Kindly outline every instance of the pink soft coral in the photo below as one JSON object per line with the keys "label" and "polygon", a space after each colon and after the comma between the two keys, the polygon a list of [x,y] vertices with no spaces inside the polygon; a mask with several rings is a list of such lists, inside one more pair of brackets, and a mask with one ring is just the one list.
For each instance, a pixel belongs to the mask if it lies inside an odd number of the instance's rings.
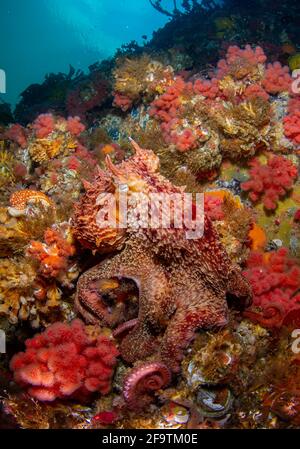
{"label": "pink soft coral", "polygon": [[297,177],[297,167],[288,159],[282,156],[274,156],[268,160],[267,164],[261,164],[257,157],[250,162],[250,179],[240,185],[244,191],[250,191],[249,197],[253,201],[257,201],[261,198],[266,209],[273,210],[277,207],[277,202],[282,197],[292,188],[294,182]]}
{"label": "pink soft coral", "polygon": [[261,98],[266,101],[270,100],[269,99],[269,96],[267,92],[263,89],[263,87],[258,84],[250,84],[252,85],[247,86],[245,90],[243,95],[245,99],[250,99]]}
{"label": "pink soft coral", "polygon": [[203,95],[205,97],[209,99],[216,99],[220,94],[219,85],[219,81],[215,78],[214,78],[210,80],[203,80],[197,79],[194,84],[194,92],[197,94]]}
{"label": "pink soft coral", "polygon": [[181,107],[181,101],[180,96],[183,95],[186,90],[191,91],[192,89],[192,83],[186,83],[181,77],[177,77],[175,81],[172,85],[168,87],[165,93],[151,103],[150,115],[155,117],[163,122],[169,122],[173,118],[177,117],[178,111]]}
{"label": "pink soft coral", "polygon": [[296,111],[300,111],[300,96],[296,96],[292,98],[290,98],[288,105],[288,111],[290,114],[294,114]]}
{"label": "pink soft coral", "polygon": [[[288,256],[288,250],[284,247],[275,252],[263,254],[256,252],[252,252],[247,262],[246,270],[242,273],[249,281],[252,287],[253,295],[253,303],[251,309],[244,313],[249,317],[264,324],[275,325],[280,325],[284,316],[291,310],[300,306],[300,294],[297,293],[300,287],[300,268],[296,261]],[[254,310],[259,311],[264,314],[260,316]],[[273,315],[265,313],[272,310],[273,309]]]}
{"label": "pink soft coral", "polygon": [[285,136],[289,138],[290,140],[296,144],[300,144],[300,108],[299,110],[295,110],[294,112],[283,119]]}
{"label": "pink soft coral", "polygon": [[113,106],[120,108],[123,112],[125,112],[131,108],[133,104],[132,99],[131,99],[127,96],[118,92],[114,92],[114,95]]}
{"label": "pink soft coral", "polygon": [[46,114],[40,114],[34,122],[32,126],[35,131],[36,135],[37,138],[41,139],[45,138],[54,130],[55,124],[55,120],[52,114],[48,113]]}
{"label": "pink soft coral", "polygon": [[5,132],[4,137],[12,141],[17,143],[21,148],[26,148],[27,144],[27,140],[26,131],[21,125],[18,124],[14,124],[9,127],[7,131]]}
{"label": "pink soft coral", "polygon": [[186,126],[182,126],[182,120],[180,120],[180,113],[182,109],[182,95],[189,95],[193,93],[193,86],[191,82],[186,83],[182,78],[178,77],[172,85],[168,87],[165,93],[151,103],[150,115],[161,121],[161,128],[164,139],[168,144],[174,144],[179,151],[185,151],[196,148],[198,137],[197,132],[190,127]]}
{"label": "pink soft coral", "polygon": [[264,78],[262,81],[262,85],[268,93],[273,94],[277,94],[281,92],[288,91],[290,90],[292,79],[289,73],[289,67],[285,66],[282,66],[280,62],[276,62],[273,64],[268,64],[266,70]]}
{"label": "pink soft coral", "polygon": [[57,322],[49,326],[43,333],[35,335],[32,339],[26,340],[26,351],[17,354],[11,359],[10,367],[14,374],[15,381],[25,388],[31,396],[41,401],[52,401],[58,398],[75,397],[88,397],[91,393],[98,392],[106,394],[110,391],[112,378],[118,352],[113,341],[103,335],[93,337],[88,334],[87,328],[80,320],[76,319],[70,324]]}
{"label": "pink soft coral", "polygon": [[178,119],[174,119],[166,123],[161,124],[162,133],[165,141],[169,144],[174,144],[179,151],[184,152],[193,149],[197,148],[197,136],[193,128],[188,128],[180,129],[180,122]]}
{"label": "pink soft coral", "polygon": [[[237,46],[229,46],[225,59],[220,60],[218,64],[217,77],[219,79],[221,79],[229,73],[231,69],[231,66],[235,65],[238,63],[249,67],[253,67],[261,63],[262,64],[266,62],[266,55],[261,47],[257,47],[253,50],[250,45],[246,45],[245,49],[242,49]],[[245,75],[249,74],[245,72]]]}
{"label": "pink soft coral", "polygon": [[67,121],[67,128],[70,133],[76,136],[82,133],[85,129],[85,125],[81,123],[80,117],[76,116],[74,117],[69,117]]}

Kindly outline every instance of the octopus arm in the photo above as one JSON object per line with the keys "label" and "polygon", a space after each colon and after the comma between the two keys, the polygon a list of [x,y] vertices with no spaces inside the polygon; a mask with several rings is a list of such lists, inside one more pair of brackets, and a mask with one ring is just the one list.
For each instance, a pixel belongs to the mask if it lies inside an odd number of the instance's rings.
{"label": "octopus arm", "polygon": [[156,336],[161,328],[166,326],[166,320],[173,309],[170,295],[168,278],[161,266],[157,264],[153,257],[140,245],[133,248],[129,244],[123,252],[114,256],[110,259],[104,261],[81,276],[78,285],[75,303],[77,311],[89,322],[99,323],[113,328],[125,320],[124,311],[121,306],[117,308],[108,307],[103,298],[99,287],[100,281],[116,278],[132,279],[137,285],[139,292],[139,310],[137,323],[121,343],[121,355],[127,361],[132,363],[138,360],[143,359],[157,350],[157,340]]}
{"label": "octopus arm", "polygon": [[[185,350],[193,339],[198,328],[199,329],[216,327],[226,325],[228,312],[225,296],[220,301],[220,295],[216,295],[210,290],[202,289],[202,291],[190,293],[189,297],[192,301],[184,307],[178,307],[176,312],[168,326],[161,343],[161,360],[170,368],[172,372],[176,373],[180,372],[180,365],[183,358]],[[199,296],[197,302],[193,302],[193,297]]]}
{"label": "octopus arm", "polygon": [[234,265],[229,272],[228,277],[227,288],[227,292],[231,297],[234,306],[239,309],[244,309],[250,306],[252,302],[252,292],[251,287],[247,279],[243,276],[239,267]]}

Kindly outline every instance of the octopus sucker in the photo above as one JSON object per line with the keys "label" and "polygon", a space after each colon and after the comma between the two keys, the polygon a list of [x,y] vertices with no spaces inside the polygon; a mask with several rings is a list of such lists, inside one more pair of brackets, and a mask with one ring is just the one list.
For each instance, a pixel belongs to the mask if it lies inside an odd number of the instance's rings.
{"label": "octopus sucker", "polygon": [[153,393],[168,386],[171,380],[171,372],[164,364],[157,362],[148,362],[134,368],[130,372],[126,377],[124,381],[123,391],[123,395],[129,409],[135,410],[142,409],[147,405],[153,401]]}

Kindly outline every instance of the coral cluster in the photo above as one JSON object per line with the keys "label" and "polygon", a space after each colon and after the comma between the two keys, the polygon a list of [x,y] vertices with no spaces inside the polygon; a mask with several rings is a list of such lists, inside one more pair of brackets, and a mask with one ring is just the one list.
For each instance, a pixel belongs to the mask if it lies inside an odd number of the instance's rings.
{"label": "coral cluster", "polygon": [[[296,117],[286,117],[281,123],[277,119],[279,105],[281,100],[274,101],[275,95],[290,95],[292,81],[288,67],[282,65],[278,62],[266,65],[267,58],[260,46],[253,49],[249,45],[244,49],[234,46],[229,47],[225,59],[219,61],[217,68],[209,78],[194,77],[186,81],[179,76],[174,76],[173,81],[160,96],[154,99],[150,106],[149,114],[159,122],[166,148],[158,152],[163,162],[172,158],[178,163],[178,180],[183,167],[198,177],[217,169],[225,157],[235,160],[251,157],[261,150],[284,151],[290,146],[284,136],[291,137],[295,128],[291,125],[296,121]],[[187,154],[179,156],[174,155],[174,149]]]}
{"label": "coral cluster", "polygon": [[147,101],[151,100],[155,95],[164,92],[169,84],[171,84],[173,79],[173,68],[170,66],[165,66],[159,61],[154,60],[147,55],[143,55],[139,58],[126,58],[117,61],[117,66],[114,72],[114,76],[115,80],[114,85],[114,105],[125,112],[135,104],[143,99]]}
{"label": "coral cluster", "polygon": [[282,156],[274,156],[269,158],[266,164],[261,164],[258,159],[253,159],[250,163],[251,168],[249,172],[250,178],[249,180],[241,184],[241,188],[245,191],[250,191],[249,197],[254,202],[260,200],[261,198],[266,209],[271,210],[276,209],[279,199],[283,197],[291,190],[298,175],[298,171],[297,166],[288,159]]}
{"label": "coral cluster", "polygon": [[34,162],[45,162],[56,157],[58,155],[62,153],[67,154],[75,150],[78,145],[74,137],[81,133],[85,128],[80,122],[79,117],[71,117],[66,120],[61,118],[55,119],[52,114],[42,114],[37,118],[33,124],[34,133],[29,140],[28,150]]}
{"label": "coral cluster", "polygon": [[118,352],[112,340],[102,334],[92,336],[80,320],[74,320],[70,325],[63,323],[56,323],[48,327],[45,332],[26,341],[26,351],[13,356],[10,365],[16,381],[25,387],[30,395],[42,401],[53,401],[58,398],[63,398],[78,395],[87,396],[96,391],[106,395],[110,390],[112,377]]}
{"label": "coral cluster", "polygon": [[267,326],[280,326],[285,315],[293,309],[299,307],[300,301],[300,296],[299,292],[300,284],[300,267],[296,260],[289,257],[287,248],[282,248],[273,253],[259,253],[253,252],[247,261],[247,267],[244,274],[251,284],[253,292],[253,307],[244,314]]}
{"label": "coral cluster", "polygon": [[39,241],[31,241],[27,249],[27,255],[39,262],[39,272],[43,277],[58,278],[62,276],[63,272],[67,271],[68,267],[68,258],[75,254],[75,247],[67,240],[66,232],[64,233],[60,230],[48,228],[45,232],[44,237],[45,244]]}
{"label": "coral cluster", "polygon": [[288,116],[284,118],[284,131],[286,136],[296,144],[300,144],[300,104],[297,109],[289,115]]}

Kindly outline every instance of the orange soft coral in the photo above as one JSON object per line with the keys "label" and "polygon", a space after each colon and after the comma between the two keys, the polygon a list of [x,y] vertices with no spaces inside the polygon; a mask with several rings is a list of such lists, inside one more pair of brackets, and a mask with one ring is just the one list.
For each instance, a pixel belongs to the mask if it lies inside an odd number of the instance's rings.
{"label": "orange soft coral", "polygon": [[68,262],[68,258],[74,255],[75,249],[73,245],[67,241],[61,232],[48,228],[45,232],[44,237],[45,243],[37,241],[32,241],[27,250],[27,254],[41,263],[39,269],[41,274],[46,277],[58,277],[61,272],[67,268]]}

